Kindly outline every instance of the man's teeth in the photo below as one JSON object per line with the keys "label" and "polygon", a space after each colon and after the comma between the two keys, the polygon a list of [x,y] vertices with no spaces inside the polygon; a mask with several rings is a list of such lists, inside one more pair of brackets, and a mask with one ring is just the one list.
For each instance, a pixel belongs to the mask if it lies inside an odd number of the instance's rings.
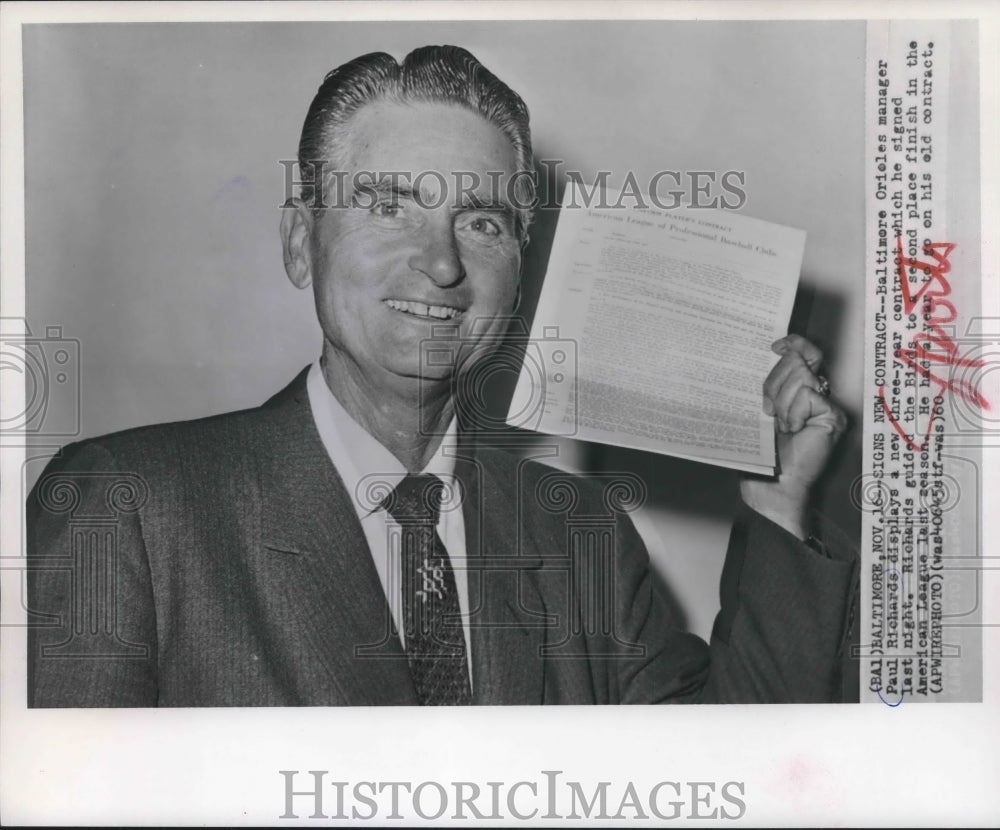
{"label": "man's teeth", "polygon": [[430,305],[418,302],[410,301],[402,301],[393,299],[389,299],[384,301],[389,307],[395,310],[426,317],[433,317],[439,319],[452,319],[459,313],[458,309],[445,306]]}

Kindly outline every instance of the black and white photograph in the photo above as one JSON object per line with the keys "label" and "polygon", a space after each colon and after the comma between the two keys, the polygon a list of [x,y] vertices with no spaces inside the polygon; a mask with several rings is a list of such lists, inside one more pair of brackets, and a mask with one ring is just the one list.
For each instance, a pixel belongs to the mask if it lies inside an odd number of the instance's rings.
{"label": "black and white photograph", "polygon": [[[866,820],[990,824],[1000,806],[982,785],[1000,771],[988,752],[998,613],[989,540],[990,450],[995,448],[1000,311],[987,297],[996,277],[993,183],[996,91],[980,82],[995,65],[996,23],[979,7],[937,19],[825,18],[773,3],[753,15],[722,4],[703,20],[682,3],[611,19],[556,19],[522,6],[385,4],[234,4],[231,11],[192,2],[172,18],[143,3],[130,8],[7,5],[4,84],[3,533],[3,819],[15,823],[442,824],[574,824],[585,821],[843,824]],[[857,791],[906,747],[930,740],[926,770],[884,772],[885,797]],[[969,802],[955,814],[922,782],[945,776]]]}

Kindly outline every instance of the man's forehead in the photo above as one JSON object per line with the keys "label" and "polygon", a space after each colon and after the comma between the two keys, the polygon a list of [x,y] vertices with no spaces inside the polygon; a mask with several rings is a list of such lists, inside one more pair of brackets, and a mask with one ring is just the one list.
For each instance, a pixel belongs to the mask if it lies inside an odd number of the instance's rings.
{"label": "man's forehead", "polygon": [[343,139],[346,149],[344,161],[351,171],[365,169],[408,172],[412,181],[419,172],[434,171],[449,179],[463,171],[477,172],[482,179],[488,171],[513,173],[516,168],[516,154],[510,141],[499,129],[480,114],[458,105],[434,102],[401,103],[380,101],[365,106],[350,118]]}
{"label": "man's forehead", "polygon": [[517,176],[516,155],[511,141],[493,124],[477,112],[455,104],[432,102],[401,103],[389,101],[379,101],[365,106],[352,117],[341,137],[341,170],[337,172],[347,178],[338,187],[356,195],[360,191],[399,198],[416,198],[424,205],[509,211],[513,209],[514,180]]}

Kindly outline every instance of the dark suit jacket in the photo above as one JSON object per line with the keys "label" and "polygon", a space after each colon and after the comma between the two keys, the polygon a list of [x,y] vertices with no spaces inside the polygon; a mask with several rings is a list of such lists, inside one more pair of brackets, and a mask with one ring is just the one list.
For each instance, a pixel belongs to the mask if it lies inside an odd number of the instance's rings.
{"label": "dark suit jacket", "polygon": [[[262,407],[201,420],[136,429],[70,446],[52,461],[29,498],[29,701],[32,706],[230,706],[415,704],[413,685],[355,509],[323,447],[312,419],[304,373]],[[611,488],[482,446],[472,447],[456,467],[467,491],[464,507],[468,543],[474,697],[481,704],[815,701],[835,699],[854,563],[821,556],[748,508],[737,518],[722,579],[722,606],[710,645],[674,626],[652,583],[645,548]]]}

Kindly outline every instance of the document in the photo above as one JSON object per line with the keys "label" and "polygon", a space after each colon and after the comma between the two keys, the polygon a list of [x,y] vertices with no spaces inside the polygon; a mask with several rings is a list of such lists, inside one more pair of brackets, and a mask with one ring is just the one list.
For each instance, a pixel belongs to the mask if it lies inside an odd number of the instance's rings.
{"label": "document", "polygon": [[584,440],[646,450],[762,474],[775,473],[774,419],[762,412],[762,383],[778,358],[769,345],[786,334],[801,267],[806,232],[718,209],[687,206],[663,209],[646,200],[606,189],[601,196],[570,182],[563,200],[550,260],[525,357],[508,415],[508,424],[551,434],[571,435]]}

